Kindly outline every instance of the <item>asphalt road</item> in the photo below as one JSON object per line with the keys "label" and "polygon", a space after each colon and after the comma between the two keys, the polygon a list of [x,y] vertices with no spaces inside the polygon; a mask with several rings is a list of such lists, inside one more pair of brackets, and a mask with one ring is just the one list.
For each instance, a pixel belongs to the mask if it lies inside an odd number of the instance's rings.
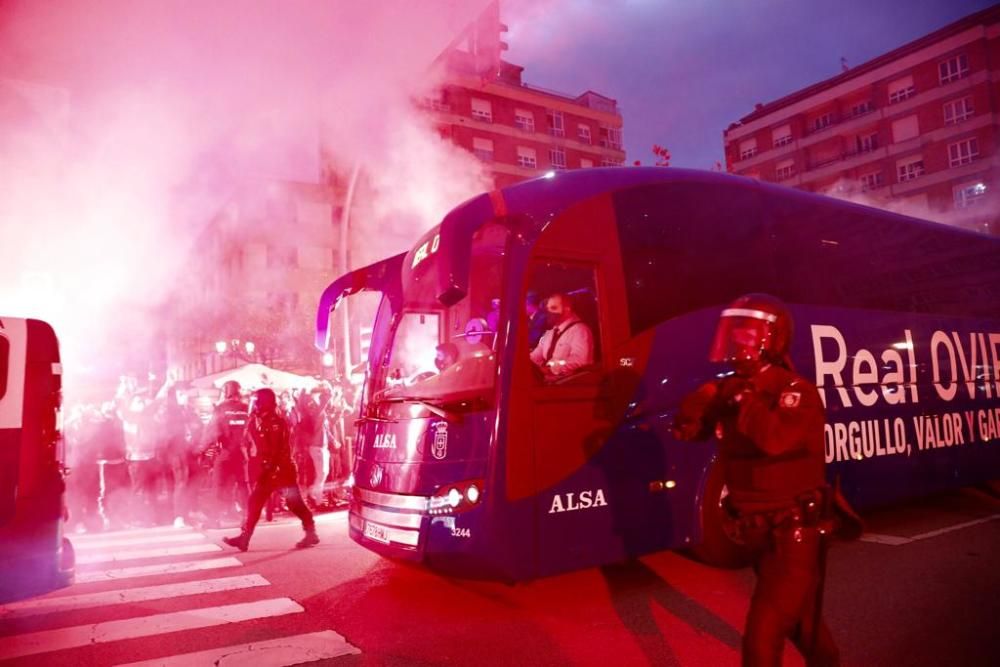
{"label": "asphalt road", "polygon": [[[216,664],[277,665],[305,663],[337,665],[738,665],[738,642],[752,584],[751,572],[712,570],[669,551],[636,562],[574,573],[513,586],[451,579],[377,557],[347,539],[345,512],[320,516],[321,546],[300,552],[292,548],[301,531],[292,517],[261,527],[247,554],[221,545],[222,532],[167,528],[78,537],[78,582],[70,588],[0,607],[0,663],[16,665]],[[1000,665],[1000,499],[967,489],[868,514],[864,540],[836,546],[831,553],[826,611],[847,665]],[[785,664],[803,664],[789,645]]]}

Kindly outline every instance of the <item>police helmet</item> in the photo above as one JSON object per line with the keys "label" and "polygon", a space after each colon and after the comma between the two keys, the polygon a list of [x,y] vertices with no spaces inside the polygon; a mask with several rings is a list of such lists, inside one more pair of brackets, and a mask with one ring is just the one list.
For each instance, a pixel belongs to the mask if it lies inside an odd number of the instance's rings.
{"label": "police helmet", "polygon": [[273,390],[269,388],[261,388],[252,393],[249,409],[250,414],[264,415],[275,412],[277,408],[277,399]]}
{"label": "police helmet", "polygon": [[225,400],[237,399],[240,397],[241,389],[241,385],[235,380],[225,381],[222,387],[222,395]]}
{"label": "police helmet", "polygon": [[767,362],[788,365],[788,356],[792,335],[792,318],[784,304],[772,295],[754,293],[739,297],[722,311],[709,356],[709,361],[734,363]]}

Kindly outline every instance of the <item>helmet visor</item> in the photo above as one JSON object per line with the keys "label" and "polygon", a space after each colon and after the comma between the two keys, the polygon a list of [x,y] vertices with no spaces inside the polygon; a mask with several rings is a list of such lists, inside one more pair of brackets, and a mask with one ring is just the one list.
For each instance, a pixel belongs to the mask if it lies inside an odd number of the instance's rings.
{"label": "helmet visor", "polygon": [[720,319],[709,355],[709,360],[713,362],[758,361],[767,343],[770,332],[770,323],[767,318],[774,318],[768,313],[762,320],[754,316],[740,315],[727,315],[725,310]]}

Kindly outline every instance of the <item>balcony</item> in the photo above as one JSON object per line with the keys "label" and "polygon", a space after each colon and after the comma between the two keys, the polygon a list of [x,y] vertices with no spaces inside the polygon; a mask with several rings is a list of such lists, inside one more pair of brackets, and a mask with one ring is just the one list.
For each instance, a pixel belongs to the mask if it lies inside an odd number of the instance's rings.
{"label": "balcony", "polygon": [[[989,71],[984,70],[973,73],[957,81],[916,93],[904,99],[859,115],[846,115],[842,118],[823,128],[814,130],[799,139],[776,145],[745,161],[739,160],[733,166],[733,170],[738,173],[754,168],[767,161],[785,156],[795,150],[809,147],[835,134],[847,136],[876,121],[894,120],[919,107],[935,101],[942,101],[962,91],[970,90],[974,87],[989,81],[1000,81],[1000,77],[996,77]],[[757,131],[760,127],[753,125],[748,129],[744,129],[732,136],[731,141],[738,141],[749,136],[750,131]],[[981,118],[992,118],[994,114],[980,113],[963,123],[975,123]],[[770,124],[775,124],[777,120],[771,120]],[[966,125],[969,130],[972,125]]]}

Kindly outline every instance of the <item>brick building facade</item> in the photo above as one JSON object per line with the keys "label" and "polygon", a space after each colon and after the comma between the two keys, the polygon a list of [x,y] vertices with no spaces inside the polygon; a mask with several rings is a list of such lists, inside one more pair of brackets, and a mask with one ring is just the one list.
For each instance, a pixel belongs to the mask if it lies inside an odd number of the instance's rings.
{"label": "brick building facade", "polygon": [[724,132],[726,163],[730,172],[820,193],[859,199],[867,203],[984,231],[1000,233],[996,208],[1000,204],[997,148],[1000,141],[1000,71],[993,68],[1000,60],[1000,7],[994,7],[972,15],[834,77],[758,107]]}
{"label": "brick building facade", "polygon": [[501,38],[506,29],[499,19],[499,3],[492,3],[477,21],[440,58],[446,77],[436,97],[422,101],[442,135],[479,157],[485,164],[497,188],[542,175],[550,170],[623,165],[625,160],[623,145],[623,117],[615,100],[592,90],[572,96],[528,85],[522,81],[523,67],[501,60],[500,55],[506,47]]}

